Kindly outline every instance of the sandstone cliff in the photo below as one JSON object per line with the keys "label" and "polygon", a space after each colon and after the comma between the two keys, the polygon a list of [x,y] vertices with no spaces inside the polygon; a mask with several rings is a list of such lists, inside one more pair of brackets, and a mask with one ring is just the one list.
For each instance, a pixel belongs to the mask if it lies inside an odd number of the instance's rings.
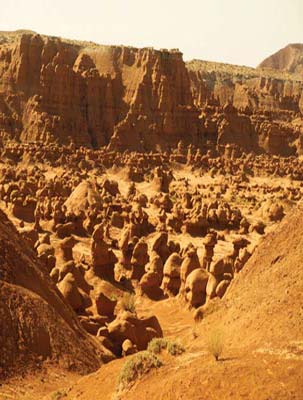
{"label": "sandstone cliff", "polygon": [[[256,69],[225,64],[195,60],[187,63],[195,105],[202,110],[205,134],[208,139],[215,141],[219,144],[234,143],[247,150],[266,151],[273,154],[290,155],[300,151],[297,141],[303,132],[302,125],[297,118],[301,119],[303,108],[303,79],[300,80],[297,76],[279,71]],[[229,105],[224,112],[222,117],[218,117],[227,103]]]}
{"label": "sandstone cliff", "polygon": [[284,155],[301,154],[303,127],[302,121],[303,103],[303,80],[297,74],[198,61],[185,63],[179,50],[155,50],[151,48],[138,49],[120,46],[103,46],[85,42],[75,42],[59,38],[42,36],[31,32],[18,31],[0,34],[0,137],[28,142],[34,141],[68,143],[73,142],[78,146],[100,147],[105,145],[114,150],[132,150],[147,151],[174,147],[180,140],[202,147],[211,144],[215,146],[233,143],[248,151],[265,152]]}
{"label": "sandstone cliff", "polygon": [[193,104],[188,75],[181,53],[177,50],[169,51],[158,51],[148,48],[140,50],[126,47],[98,46],[91,44],[79,44],[29,33],[22,33],[2,44],[0,52],[0,130],[23,141],[37,141],[50,142],[57,140],[61,143],[69,143],[72,139],[77,145],[100,146],[110,143],[113,148],[134,148],[143,150],[157,145],[174,144],[183,137],[191,142],[196,142],[198,111]]}

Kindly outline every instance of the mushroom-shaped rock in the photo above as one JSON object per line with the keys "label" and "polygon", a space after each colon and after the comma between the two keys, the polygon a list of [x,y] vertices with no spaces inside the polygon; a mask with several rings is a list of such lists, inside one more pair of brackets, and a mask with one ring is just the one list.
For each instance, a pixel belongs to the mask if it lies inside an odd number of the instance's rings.
{"label": "mushroom-shaped rock", "polygon": [[281,221],[284,216],[284,209],[282,205],[280,204],[273,204],[269,207],[268,212],[268,218],[272,221]]}
{"label": "mushroom-shaped rock", "polygon": [[138,351],[141,351],[147,348],[149,341],[155,337],[162,337],[163,335],[158,319],[154,316],[139,318],[131,312],[125,311],[118,315],[116,319],[108,325],[109,336],[113,343],[117,345],[122,351],[122,345],[125,340],[128,339],[137,347]]}
{"label": "mushroom-shaped rock", "polygon": [[217,235],[214,233],[210,233],[205,236],[207,237],[205,237],[203,242],[205,246],[214,247],[216,245],[217,241]]}
{"label": "mushroom-shaped rock", "polygon": [[39,259],[45,266],[48,272],[50,272],[52,270],[56,263],[56,259],[54,255],[55,250],[54,249],[51,245],[45,244],[40,244],[37,249],[38,257]]}
{"label": "mushroom-shaped rock", "polygon": [[58,282],[64,279],[65,276],[69,273],[73,273],[75,270],[75,265],[74,261],[68,261],[60,265],[60,267],[58,267],[59,274],[58,277]]}
{"label": "mushroom-shaped rock", "polygon": [[138,351],[137,346],[132,343],[131,340],[127,339],[122,343],[122,355],[125,356],[131,355],[137,353]]}
{"label": "mushroom-shaped rock", "polygon": [[160,297],[164,294],[160,288],[163,277],[163,264],[160,256],[153,252],[151,256],[151,261],[147,264],[145,268],[146,272],[142,277],[139,284],[141,289],[143,293],[147,294],[151,298],[155,299]]}
{"label": "mushroom-shaped rock", "polygon": [[166,294],[174,296],[178,294],[180,287],[181,283],[180,276],[180,270],[182,262],[182,258],[176,253],[174,253],[169,256],[164,266],[163,273],[163,278],[161,287]]}
{"label": "mushroom-shaped rock", "polygon": [[71,236],[60,241],[58,248],[58,258],[64,262],[73,261],[73,248],[76,243],[76,240]]}
{"label": "mushroom-shaped rock", "polygon": [[72,273],[68,273],[61,282],[57,285],[64,298],[70,305],[73,309],[73,310],[77,311],[81,310],[83,304],[83,300],[76,283],[76,281]]}
{"label": "mushroom-shaped rock", "polygon": [[99,315],[112,317],[114,315],[114,311],[117,303],[117,301],[115,298],[111,298],[107,297],[104,293],[100,292],[96,295],[95,299],[97,311]]}
{"label": "mushroom-shaped rock", "polygon": [[151,245],[151,250],[157,253],[161,258],[163,263],[166,261],[170,254],[170,252],[167,244],[168,240],[168,236],[167,232],[159,232],[155,237]]}
{"label": "mushroom-shaped rock", "polygon": [[263,221],[257,221],[257,222],[251,225],[249,229],[250,232],[252,232],[254,231],[261,235],[263,235],[265,232],[266,225],[265,224]]}
{"label": "mushroom-shaped rock", "polygon": [[68,214],[78,215],[86,211],[92,207],[100,208],[101,204],[101,198],[95,183],[91,181],[82,181],[73,191],[64,204],[66,208]]}
{"label": "mushroom-shaped rock", "polygon": [[148,253],[148,246],[146,242],[142,240],[139,240],[135,246],[133,251],[131,260],[132,270],[131,278],[134,279],[140,280],[143,275],[145,272],[145,266],[148,262],[149,258]]}
{"label": "mushroom-shaped rock", "polygon": [[118,182],[117,182],[113,180],[105,179],[102,185],[103,189],[108,193],[113,196],[115,196],[120,193],[119,189]]}
{"label": "mushroom-shaped rock", "polygon": [[218,285],[216,289],[216,295],[221,298],[223,297],[227,289],[230,284],[230,280],[222,280]]}
{"label": "mushroom-shaped rock", "polygon": [[220,258],[212,262],[209,269],[209,272],[215,276],[218,277],[222,276],[224,274],[226,267],[224,258]]}
{"label": "mushroom-shaped rock", "polygon": [[146,273],[147,272],[156,272],[161,278],[162,281],[163,274],[163,270],[164,266],[161,258],[157,253],[153,252],[152,252],[149,263],[145,266]]}
{"label": "mushroom-shaped rock", "polygon": [[194,270],[201,267],[200,264],[196,249],[193,247],[188,250],[184,259],[182,262],[180,270],[180,274],[181,282],[185,283],[187,276]]}
{"label": "mushroom-shaped rock", "polygon": [[207,300],[214,298],[216,295],[216,289],[219,283],[219,279],[211,273],[209,273],[209,276],[206,288],[206,292]]}
{"label": "mushroom-shaped rock", "polygon": [[117,258],[106,242],[104,240],[104,230],[102,224],[96,226],[92,236],[91,248],[92,262],[92,267],[95,273],[106,278],[112,278],[113,276],[114,265],[117,261]]}
{"label": "mushroom-shaped rock", "polygon": [[209,276],[208,272],[202,268],[198,268],[191,272],[188,276],[185,283],[185,298],[192,307],[196,307],[200,306],[205,303],[206,299],[206,289]]}
{"label": "mushroom-shaped rock", "polygon": [[142,277],[139,283],[142,293],[144,293],[149,297],[153,299],[158,299],[162,297],[163,296],[163,292],[160,287],[162,281],[160,276],[157,272],[149,271],[151,272],[146,272]]}
{"label": "mushroom-shaped rock", "polygon": [[42,243],[37,247],[37,251],[38,257],[45,255],[45,256],[54,255],[54,251],[55,253],[53,246],[52,246],[49,244]]}

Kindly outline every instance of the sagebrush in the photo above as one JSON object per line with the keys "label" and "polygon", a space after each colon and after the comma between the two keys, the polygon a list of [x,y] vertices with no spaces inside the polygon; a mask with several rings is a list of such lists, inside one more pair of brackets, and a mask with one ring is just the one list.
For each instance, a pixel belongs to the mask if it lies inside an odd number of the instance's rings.
{"label": "sagebrush", "polygon": [[117,387],[118,391],[120,391],[128,387],[139,378],[150,371],[152,369],[161,367],[163,365],[161,360],[153,353],[149,351],[145,351],[138,353],[131,357],[124,365],[120,372],[118,379]]}
{"label": "sagebrush", "polygon": [[173,355],[174,356],[182,354],[185,350],[184,346],[180,343],[163,338],[154,338],[149,342],[147,350],[155,354],[160,354],[162,350],[167,350],[169,354]]}

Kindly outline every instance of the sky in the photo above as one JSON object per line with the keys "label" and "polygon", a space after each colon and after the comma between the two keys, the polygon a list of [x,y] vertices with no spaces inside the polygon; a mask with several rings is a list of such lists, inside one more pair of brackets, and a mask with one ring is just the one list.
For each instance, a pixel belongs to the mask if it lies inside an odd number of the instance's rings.
{"label": "sky", "polygon": [[23,29],[28,29],[43,34],[73,39],[93,41],[102,44],[128,45],[137,47],[178,48],[184,53],[184,60],[199,59],[251,66],[256,66],[265,58],[290,43],[303,43],[303,0],[153,0],[147,1],[139,0],[0,0],[0,31]]}

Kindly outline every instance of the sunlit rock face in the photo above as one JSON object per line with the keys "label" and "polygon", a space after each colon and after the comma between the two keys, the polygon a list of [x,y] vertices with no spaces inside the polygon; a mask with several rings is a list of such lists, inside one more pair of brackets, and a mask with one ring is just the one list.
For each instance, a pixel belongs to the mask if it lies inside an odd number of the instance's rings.
{"label": "sunlit rock face", "polygon": [[[39,35],[32,32],[17,32],[0,35],[0,131],[1,137],[27,142],[38,141],[45,143],[74,144],[97,148],[107,145],[110,150],[134,150],[138,151],[165,150],[175,147],[180,140],[202,147],[209,142],[215,145],[235,144],[247,151],[266,152],[285,155],[300,154],[303,129],[301,119],[303,107],[303,78],[299,79],[298,68],[288,67],[287,72],[248,68],[201,61],[183,62],[182,54],[178,49],[168,50],[141,49],[119,46],[103,46],[85,42],[77,42]],[[293,64],[297,56],[292,56]]]}

